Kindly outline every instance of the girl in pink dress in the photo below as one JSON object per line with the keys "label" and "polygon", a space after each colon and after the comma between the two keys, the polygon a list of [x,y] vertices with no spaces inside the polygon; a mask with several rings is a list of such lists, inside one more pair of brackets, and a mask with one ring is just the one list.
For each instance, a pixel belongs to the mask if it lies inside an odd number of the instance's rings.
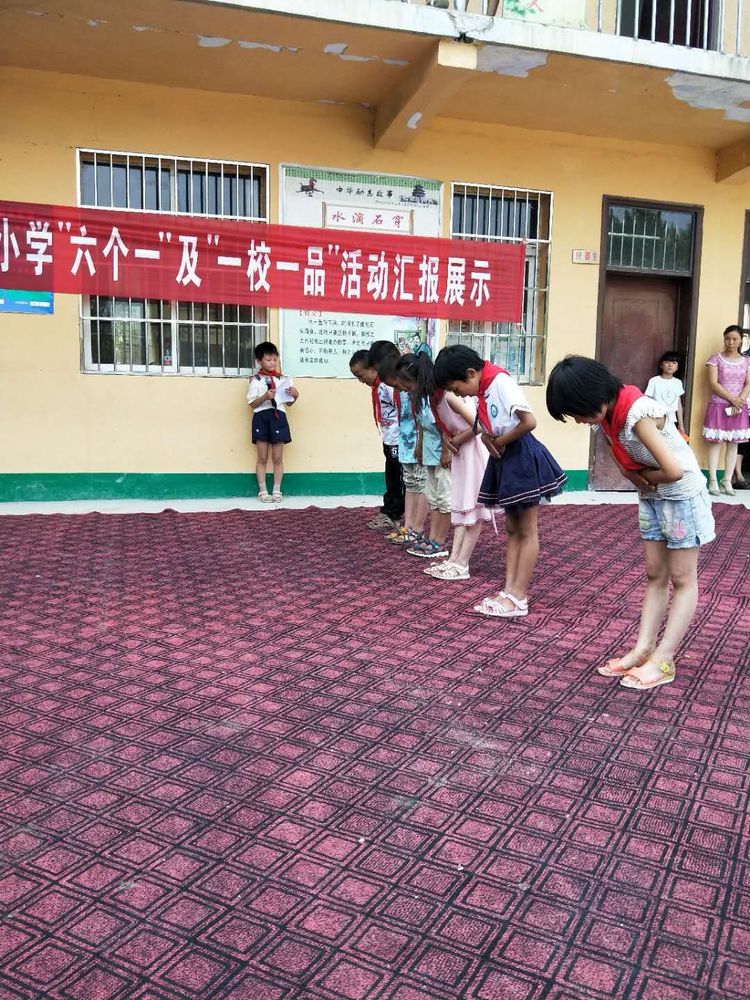
{"label": "girl in pink dress", "polygon": [[[750,358],[739,353],[742,340],[742,328],[733,324],[724,331],[724,350],[711,356],[706,363],[712,395],[709,401],[704,419],[703,436],[708,443],[709,493],[716,496],[722,493],[732,496],[735,492],[731,482],[736,463],[738,444],[750,441],[750,415],[747,402],[750,391]],[[717,470],[722,442],[726,447],[723,479],[720,488],[717,480]]]}
{"label": "girl in pink dress", "polygon": [[447,561],[432,564],[423,572],[438,579],[451,580],[470,579],[469,563],[484,522],[490,519],[491,515],[487,507],[478,503],[478,496],[489,455],[479,436],[475,436],[473,428],[476,415],[476,403],[472,398],[462,399],[449,392],[439,390],[433,395],[432,402],[437,421],[452,455],[451,470],[451,523],[454,529],[452,550]]}

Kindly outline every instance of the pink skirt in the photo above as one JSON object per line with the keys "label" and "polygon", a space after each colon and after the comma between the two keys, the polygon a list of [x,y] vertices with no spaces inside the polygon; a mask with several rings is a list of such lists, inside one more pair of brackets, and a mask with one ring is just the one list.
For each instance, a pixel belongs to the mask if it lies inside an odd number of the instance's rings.
{"label": "pink skirt", "polygon": [[452,460],[451,513],[451,523],[455,526],[468,526],[491,520],[491,513],[485,506],[478,503],[478,494],[490,454],[478,436],[463,444]]}
{"label": "pink skirt", "polygon": [[708,403],[704,420],[703,437],[710,442],[720,442],[741,443],[750,441],[750,414],[746,403],[740,414],[728,416],[724,410],[729,404],[724,400],[713,398]]}

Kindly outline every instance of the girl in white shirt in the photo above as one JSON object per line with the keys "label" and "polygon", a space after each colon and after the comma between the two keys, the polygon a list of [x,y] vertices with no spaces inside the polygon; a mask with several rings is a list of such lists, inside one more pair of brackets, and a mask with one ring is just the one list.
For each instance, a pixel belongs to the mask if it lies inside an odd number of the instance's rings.
{"label": "girl in white shirt", "polygon": [[434,373],[437,385],[462,397],[477,396],[478,410],[474,433],[480,433],[490,455],[477,500],[492,509],[504,509],[507,535],[506,568],[504,589],[482,601],[473,610],[488,617],[513,618],[528,616],[527,589],[539,555],[537,519],[539,503],[561,493],[566,476],[550,453],[531,433],[536,426],[536,420],[522,390],[505,370],[485,361],[472,349],[462,345],[443,348],[436,359]]}
{"label": "girl in white shirt", "polygon": [[675,351],[667,351],[660,358],[658,364],[659,374],[650,378],[644,394],[662,404],[667,410],[668,419],[677,426],[678,432],[685,437],[682,397],[684,393],[684,387],[682,381],[676,377],[680,364],[680,357]]}

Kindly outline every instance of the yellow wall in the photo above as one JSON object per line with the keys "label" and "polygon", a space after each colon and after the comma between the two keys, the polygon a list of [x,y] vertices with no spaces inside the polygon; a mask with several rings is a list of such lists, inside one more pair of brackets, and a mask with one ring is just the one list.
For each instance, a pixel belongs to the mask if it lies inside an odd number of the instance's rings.
{"label": "yellow wall", "polygon": [[[737,318],[745,208],[750,207],[750,185],[718,185],[713,181],[714,157],[710,151],[604,140],[439,119],[404,153],[372,150],[370,113],[360,109],[275,101],[0,68],[0,93],[6,113],[0,135],[0,197],[13,200],[75,204],[76,146],[270,163],[272,221],[278,221],[278,163],[290,162],[425,176],[445,181],[445,235],[449,225],[449,185],[452,180],[544,189],[554,192],[547,368],[568,351],[594,354],[599,268],[571,263],[572,248],[599,248],[603,194],[705,205],[692,432],[696,442],[706,397],[702,361],[721,345],[720,330]],[[58,295],[54,317],[0,316],[0,472],[242,472],[252,468],[244,379],[81,374],[77,298]],[[288,471],[378,471],[382,460],[366,391],[354,381],[301,380],[301,399],[291,414],[294,442],[287,451]],[[584,469],[588,462],[588,437],[582,430],[554,423],[545,413],[542,388],[528,389],[539,420],[539,434],[566,469]]]}

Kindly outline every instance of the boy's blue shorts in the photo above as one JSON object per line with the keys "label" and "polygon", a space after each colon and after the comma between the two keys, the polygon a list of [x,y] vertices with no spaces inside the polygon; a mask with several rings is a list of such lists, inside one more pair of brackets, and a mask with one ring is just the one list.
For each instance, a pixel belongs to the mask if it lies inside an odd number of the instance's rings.
{"label": "boy's blue shorts", "polygon": [[263,442],[273,444],[286,444],[291,442],[290,428],[286,414],[280,411],[269,408],[253,414],[252,423],[252,444]]}

